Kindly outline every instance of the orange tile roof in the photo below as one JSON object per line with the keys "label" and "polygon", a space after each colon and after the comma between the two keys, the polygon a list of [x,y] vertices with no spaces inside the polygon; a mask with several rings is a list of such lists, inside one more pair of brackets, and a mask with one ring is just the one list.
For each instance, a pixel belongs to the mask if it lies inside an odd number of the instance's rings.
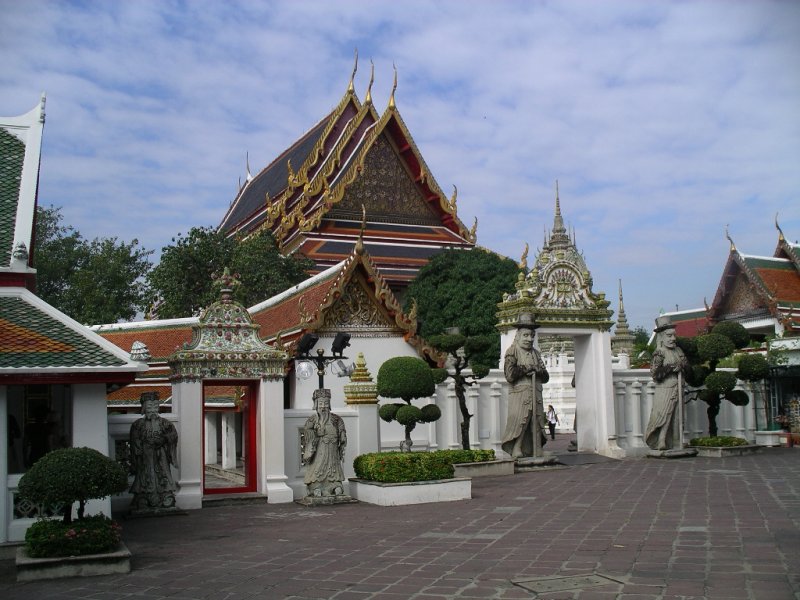
{"label": "orange tile roof", "polygon": [[130,352],[132,345],[135,341],[140,341],[146,344],[151,355],[155,359],[164,359],[185,343],[191,342],[192,336],[192,329],[190,324],[172,327],[164,327],[142,328],[106,331],[98,331],[99,335],[126,351]]}

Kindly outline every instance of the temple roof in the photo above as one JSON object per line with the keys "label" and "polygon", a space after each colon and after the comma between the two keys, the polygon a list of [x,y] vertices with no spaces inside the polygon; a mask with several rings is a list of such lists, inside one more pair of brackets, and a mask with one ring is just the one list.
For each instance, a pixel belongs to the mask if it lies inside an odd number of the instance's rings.
{"label": "temple roof", "polygon": [[373,107],[370,90],[363,105],[357,97],[351,85],[336,107],[309,131],[254,177],[248,178],[218,227],[229,234],[247,234],[260,228],[269,228],[284,253],[300,251],[316,262],[318,273],[347,257],[356,238],[362,206],[366,206],[369,228],[364,238],[376,264],[390,284],[405,284],[436,253],[447,247],[472,248],[476,238],[476,223],[470,231],[458,218],[456,207],[457,191],[448,199],[433,178],[394,102],[394,89],[388,106],[381,116]]}

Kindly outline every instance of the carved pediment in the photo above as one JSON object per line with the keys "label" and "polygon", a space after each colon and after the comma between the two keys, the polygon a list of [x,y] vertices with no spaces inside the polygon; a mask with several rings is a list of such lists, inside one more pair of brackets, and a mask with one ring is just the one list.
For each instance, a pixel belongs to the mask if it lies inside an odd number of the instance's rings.
{"label": "carved pediment", "polygon": [[323,325],[319,330],[326,331],[344,331],[358,335],[359,333],[370,334],[381,332],[396,332],[401,331],[383,310],[373,295],[369,293],[365,286],[358,278],[353,278],[345,287],[342,294],[334,304],[326,311]]}

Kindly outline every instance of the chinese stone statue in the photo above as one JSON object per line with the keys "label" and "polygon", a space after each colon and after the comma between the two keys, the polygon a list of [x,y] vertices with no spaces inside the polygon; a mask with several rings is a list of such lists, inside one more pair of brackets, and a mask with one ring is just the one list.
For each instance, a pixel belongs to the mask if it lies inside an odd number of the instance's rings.
{"label": "chinese stone statue", "polygon": [[302,460],[306,467],[304,481],[307,487],[308,495],[313,497],[344,496],[343,486],[344,474],[342,466],[347,441],[344,423],[341,417],[332,413],[330,408],[331,394],[330,389],[318,389],[313,392],[315,414],[308,418],[304,426],[304,442],[302,452]]}
{"label": "chinese stone statue", "polygon": [[142,393],[140,399],[144,416],[133,423],[130,430],[131,462],[135,477],[130,490],[133,494],[132,509],[136,511],[143,511],[163,509],[171,509],[175,507],[175,493],[178,488],[172,476],[171,466],[178,466],[177,453],[178,433],[173,423],[159,415],[159,396],[157,392]]}

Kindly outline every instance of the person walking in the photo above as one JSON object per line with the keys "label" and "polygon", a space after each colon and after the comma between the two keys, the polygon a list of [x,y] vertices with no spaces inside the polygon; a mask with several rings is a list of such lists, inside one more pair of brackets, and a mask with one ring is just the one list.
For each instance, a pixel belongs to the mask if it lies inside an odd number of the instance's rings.
{"label": "person walking", "polygon": [[555,431],[556,425],[560,423],[558,416],[555,410],[552,405],[548,405],[548,408],[546,413],[546,417],[550,433],[551,440],[555,440]]}

